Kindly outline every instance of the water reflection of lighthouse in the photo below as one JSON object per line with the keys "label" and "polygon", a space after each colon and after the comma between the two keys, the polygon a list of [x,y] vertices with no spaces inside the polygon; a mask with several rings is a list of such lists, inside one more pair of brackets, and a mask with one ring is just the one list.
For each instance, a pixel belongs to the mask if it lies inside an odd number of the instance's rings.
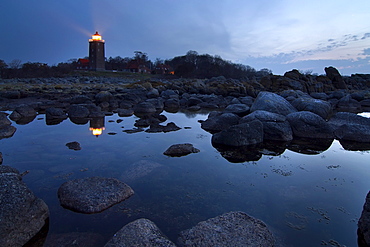
{"label": "water reflection of lighthouse", "polygon": [[105,118],[103,117],[101,118],[92,118],[90,121],[90,126],[89,130],[92,131],[92,134],[97,137],[102,134],[103,130],[105,130],[104,123],[105,125]]}

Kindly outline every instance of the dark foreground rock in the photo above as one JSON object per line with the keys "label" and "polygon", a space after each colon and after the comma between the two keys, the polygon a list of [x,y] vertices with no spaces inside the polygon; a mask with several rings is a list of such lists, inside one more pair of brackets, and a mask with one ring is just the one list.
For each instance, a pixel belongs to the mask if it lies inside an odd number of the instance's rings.
{"label": "dark foreground rock", "polygon": [[169,147],[163,154],[173,157],[178,157],[187,155],[191,153],[196,153],[200,152],[200,150],[196,148],[194,148],[192,144],[186,143],[184,144],[175,144]]}
{"label": "dark foreground rock", "polygon": [[79,179],[68,181],[62,184],[58,190],[58,196],[60,203],[62,206],[71,210],[83,213],[98,213],[132,196],[134,193],[130,186],[114,178],[91,177],[87,178]]}
{"label": "dark foreground rock", "polygon": [[358,243],[360,247],[370,246],[370,191],[369,191],[366,198],[365,204],[364,204],[362,213],[358,223]]}
{"label": "dark foreground rock", "polygon": [[258,120],[255,120],[250,122],[238,124],[239,125],[234,125],[220,132],[213,135],[212,138],[212,143],[218,145],[234,146],[234,147],[251,145],[256,144],[263,142],[263,126],[262,122]]}
{"label": "dark foreground rock", "polygon": [[252,217],[243,212],[230,212],[199,223],[193,228],[181,232],[178,241],[179,246],[241,246],[274,246],[275,241],[273,235],[262,221]]}
{"label": "dark foreground rock", "polygon": [[118,246],[127,247],[135,246],[152,247],[175,247],[176,245],[167,238],[153,222],[147,219],[139,219],[126,225],[117,232],[114,236],[104,247],[114,247]]}
{"label": "dark foreground rock", "polygon": [[22,180],[21,176],[17,170],[8,166],[0,166],[0,221],[1,219],[0,228],[0,246],[5,247],[22,246],[25,244],[40,231],[45,224],[49,217],[49,212],[48,207],[43,200],[39,199],[33,194]]}

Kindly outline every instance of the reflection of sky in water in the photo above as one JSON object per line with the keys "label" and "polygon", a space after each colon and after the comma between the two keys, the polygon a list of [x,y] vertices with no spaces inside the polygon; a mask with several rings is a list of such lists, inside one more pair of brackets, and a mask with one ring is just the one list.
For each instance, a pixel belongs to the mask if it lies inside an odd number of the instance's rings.
{"label": "reflection of sky in water", "polygon": [[[134,128],[135,117],[121,118],[115,115],[105,118],[105,131],[97,138],[90,133],[89,124],[76,125],[67,120],[57,125],[47,126],[44,119],[38,119],[26,125],[15,125],[18,129],[14,136],[0,141],[0,149],[4,157],[4,164],[13,166],[21,171],[30,170],[24,180],[34,192],[48,204],[51,213],[49,234],[67,232],[95,232],[101,234],[108,239],[124,225],[138,218],[145,217],[155,222],[165,234],[175,241],[179,232],[192,226],[201,221],[229,211],[241,210],[266,222],[274,232],[276,236],[288,245],[297,246],[319,246],[321,242],[333,239],[346,246],[356,246],[356,237],[357,221],[360,216],[366,195],[370,187],[370,167],[368,163],[370,155],[368,151],[345,151],[338,141],[334,141],[329,149],[317,155],[306,155],[288,150],[278,156],[263,155],[261,159],[255,162],[229,163],[211,144],[211,134],[201,129],[198,120],[207,118],[207,115],[192,115],[164,113],[168,118],[167,122],[174,122],[183,129],[175,132],[163,133],[141,133],[128,134],[122,131]],[[120,178],[135,190],[135,196],[99,214],[86,215],[75,213],[60,207],[56,194],[60,185],[67,180],[90,176],[103,176]],[[178,158],[171,158],[162,154],[170,145],[179,143],[192,143],[201,152]],[[83,150],[77,151],[68,149],[65,144],[72,141],[79,141]],[[116,119],[124,120],[117,124]]]}

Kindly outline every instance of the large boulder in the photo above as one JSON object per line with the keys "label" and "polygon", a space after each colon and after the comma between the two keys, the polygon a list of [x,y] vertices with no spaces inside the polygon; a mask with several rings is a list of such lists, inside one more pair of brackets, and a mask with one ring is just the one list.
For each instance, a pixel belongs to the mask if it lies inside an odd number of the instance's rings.
{"label": "large boulder", "polygon": [[253,112],[257,110],[263,110],[279,114],[285,116],[289,114],[297,111],[287,100],[280,96],[274,93],[268,92],[260,92],[251,107],[250,111]]}
{"label": "large boulder", "polygon": [[63,183],[58,190],[58,197],[61,205],[66,208],[70,209],[77,212],[86,213],[98,213],[132,196],[134,193],[130,186],[114,178],[90,177],[88,178],[76,179]]}
{"label": "large boulder", "polygon": [[201,123],[201,128],[212,133],[215,133],[223,130],[233,125],[235,125],[239,123],[240,117],[233,113],[231,113],[213,112],[209,114],[208,119],[202,122]]}
{"label": "large boulder", "polygon": [[343,112],[337,112],[328,122],[329,124],[334,131],[335,137],[341,140],[347,141],[364,142],[370,142],[370,118],[363,117],[353,113]]}
{"label": "large boulder", "polygon": [[105,247],[115,247],[119,246],[126,247],[136,246],[157,247],[176,247],[176,245],[167,238],[153,222],[147,219],[142,218],[134,221],[126,225],[117,232],[114,235],[106,244]]}
{"label": "large boulder", "polygon": [[97,103],[108,102],[113,98],[113,96],[110,92],[106,91],[102,91],[100,92],[95,95],[95,99]]}
{"label": "large boulder", "polygon": [[258,120],[262,122],[263,126],[263,132],[264,140],[288,141],[293,140],[293,133],[289,123],[286,119],[286,117],[282,115],[276,113],[272,113],[267,111],[258,110],[240,119],[240,123],[250,122],[254,120]]}
{"label": "large boulder", "polygon": [[62,110],[64,109],[51,107],[49,108],[47,108],[45,112],[46,120],[47,125],[51,125],[58,124],[67,118],[68,118],[67,114]]}
{"label": "large boulder", "polygon": [[87,118],[89,116],[90,112],[88,108],[84,106],[80,105],[71,105],[68,110],[68,116],[71,118]]}
{"label": "large boulder", "polygon": [[25,244],[40,231],[47,221],[49,217],[49,212],[48,207],[43,200],[37,198],[22,180],[22,176],[20,175],[18,170],[8,166],[0,166],[0,218],[1,222],[0,227],[0,245],[5,247],[22,246]]}
{"label": "large boulder", "polygon": [[236,146],[234,147],[251,145],[263,142],[263,126],[262,122],[258,120],[255,120],[250,122],[238,124],[239,125],[234,125],[222,131],[217,133],[212,136],[212,143],[217,145]]}
{"label": "large boulder", "polygon": [[347,86],[344,81],[338,70],[336,68],[329,66],[331,67],[325,67],[325,70],[324,68],[327,77],[331,80],[335,88],[340,89],[347,89]]}
{"label": "large boulder", "polygon": [[323,118],[316,114],[308,111],[300,111],[302,112],[297,112],[287,115],[287,119],[290,124],[293,131],[294,136],[306,138],[334,138],[333,130],[327,122]]}
{"label": "large boulder", "polygon": [[328,119],[332,113],[332,108],[331,104],[326,101],[321,100],[312,98],[310,97],[299,97],[292,102],[292,105],[299,111],[309,111],[314,113],[320,116],[324,119]]}
{"label": "large boulder", "polygon": [[14,121],[15,121],[19,124],[26,124],[33,121],[37,115],[37,113],[35,109],[28,105],[24,105],[26,104],[16,107],[15,110],[10,114],[9,118]]}
{"label": "large boulder", "polygon": [[370,246],[370,190],[367,195],[361,216],[358,222],[358,238],[359,246],[361,247]]}
{"label": "large boulder", "polygon": [[251,247],[256,246],[274,246],[275,242],[274,236],[270,231],[265,223],[260,220],[250,216],[243,212],[230,212],[201,222],[192,228],[181,232],[178,241],[178,246],[216,246],[220,247],[225,246],[247,246]]}

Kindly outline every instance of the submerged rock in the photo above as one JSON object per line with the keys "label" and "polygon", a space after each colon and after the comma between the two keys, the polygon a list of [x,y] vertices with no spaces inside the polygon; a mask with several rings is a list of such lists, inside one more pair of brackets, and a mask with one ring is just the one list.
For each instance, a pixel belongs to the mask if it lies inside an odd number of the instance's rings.
{"label": "submerged rock", "polygon": [[151,246],[156,247],[176,247],[176,245],[167,238],[153,222],[147,219],[138,219],[126,225],[117,232],[114,235],[104,247],[128,246],[126,247],[137,246],[147,246],[147,247]]}
{"label": "submerged rock", "polygon": [[17,170],[11,167],[2,165],[0,168],[0,218],[1,222],[0,227],[0,246],[7,247],[22,246],[38,233],[47,222],[49,215],[48,207],[43,200],[37,198],[22,180],[21,176]]}
{"label": "submerged rock", "polygon": [[166,156],[178,157],[187,155],[191,153],[196,153],[200,152],[200,150],[196,148],[194,148],[192,144],[186,143],[184,144],[175,144],[169,147],[163,154],[168,155]]}
{"label": "submerged rock", "polygon": [[61,205],[64,207],[77,212],[86,213],[98,213],[132,196],[134,193],[130,186],[114,178],[91,177],[87,178],[73,180],[63,183],[58,190],[58,197]]}
{"label": "submerged rock", "polygon": [[275,242],[273,235],[268,228],[265,223],[260,220],[250,216],[243,212],[230,212],[201,222],[192,228],[181,232],[178,241],[179,246],[219,246],[217,247],[225,246],[274,246]]}
{"label": "submerged rock", "polygon": [[70,149],[77,150],[75,151],[81,150],[81,148],[80,143],[79,143],[75,141],[74,142],[70,142],[65,145]]}
{"label": "submerged rock", "polygon": [[370,190],[367,195],[366,199],[361,216],[358,222],[358,243],[360,247],[370,246]]}

